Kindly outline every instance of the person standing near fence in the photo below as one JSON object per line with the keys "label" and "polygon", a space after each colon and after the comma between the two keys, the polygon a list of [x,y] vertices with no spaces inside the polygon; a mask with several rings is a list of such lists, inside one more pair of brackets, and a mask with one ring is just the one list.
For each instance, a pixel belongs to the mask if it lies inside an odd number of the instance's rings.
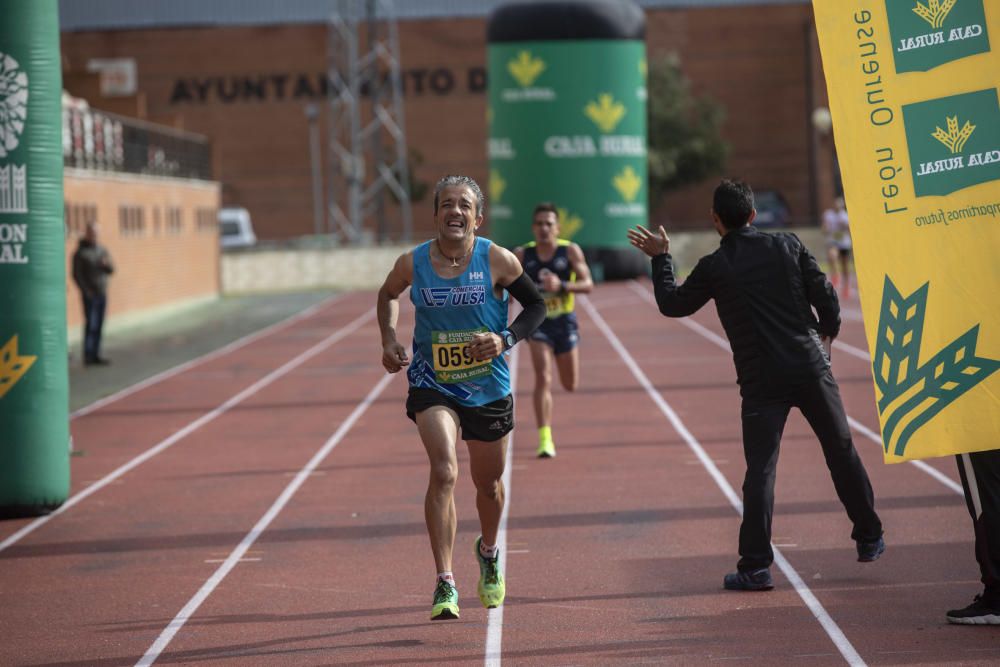
{"label": "person standing near fence", "polygon": [[87,223],[72,260],[72,277],[81,294],[84,316],[83,361],[84,365],[106,365],[111,362],[100,354],[102,334],[107,303],[107,289],[108,277],[115,271],[110,254],[105,247],[98,243],[98,231],[95,223]]}

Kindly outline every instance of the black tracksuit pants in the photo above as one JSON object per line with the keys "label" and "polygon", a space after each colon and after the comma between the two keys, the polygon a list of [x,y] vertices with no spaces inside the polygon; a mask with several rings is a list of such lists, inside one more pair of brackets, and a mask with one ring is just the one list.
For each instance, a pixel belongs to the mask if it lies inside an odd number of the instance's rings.
{"label": "black tracksuit pants", "polygon": [[813,380],[758,392],[744,391],[742,406],[743,443],[747,469],[743,486],[744,513],[739,536],[739,571],[748,571],[770,566],[773,561],[771,538],[775,478],[781,437],[791,407],[799,408],[819,440],[838,496],[853,524],[852,539],[873,541],[882,535],[882,526],[874,507],[874,495],[867,473],[854,447],[838,387],[829,369],[824,375]]}
{"label": "black tracksuit pants", "polygon": [[975,554],[980,567],[982,581],[984,585],[983,601],[992,606],[1000,606],[1000,449],[959,455],[956,458],[968,508],[973,520],[975,533]]}

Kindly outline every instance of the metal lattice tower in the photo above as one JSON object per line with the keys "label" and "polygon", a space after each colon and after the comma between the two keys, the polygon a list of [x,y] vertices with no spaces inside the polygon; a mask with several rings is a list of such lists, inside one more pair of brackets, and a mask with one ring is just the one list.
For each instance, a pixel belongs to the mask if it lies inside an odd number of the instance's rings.
{"label": "metal lattice tower", "polygon": [[[330,21],[328,54],[329,98],[329,155],[330,163],[329,218],[330,232],[345,243],[364,243],[374,238],[381,242],[393,240],[409,241],[412,234],[412,219],[409,195],[409,180],[397,27],[391,0],[336,0],[336,9]],[[389,216],[391,207],[398,211],[398,224],[391,224]],[[391,195],[396,206],[388,207],[387,195]],[[374,224],[365,225],[370,218]]]}

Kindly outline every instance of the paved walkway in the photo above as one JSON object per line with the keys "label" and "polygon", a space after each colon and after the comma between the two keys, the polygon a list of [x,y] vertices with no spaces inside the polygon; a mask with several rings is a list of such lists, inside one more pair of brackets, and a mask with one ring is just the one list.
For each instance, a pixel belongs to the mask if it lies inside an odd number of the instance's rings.
{"label": "paved walkway", "polygon": [[216,349],[228,343],[290,316],[330,296],[332,292],[324,290],[298,293],[265,294],[222,297],[212,302],[200,304],[182,312],[121,329],[106,328],[101,354],[110,359],[112,365],[83,367],[80,344],[70,345],[70,410],[74,411],[144,379]]}

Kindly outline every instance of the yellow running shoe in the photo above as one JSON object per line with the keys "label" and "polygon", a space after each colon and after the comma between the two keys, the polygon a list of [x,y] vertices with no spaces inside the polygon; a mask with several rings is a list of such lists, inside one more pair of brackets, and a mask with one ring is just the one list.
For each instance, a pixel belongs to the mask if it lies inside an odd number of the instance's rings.
{"label": "yellow running shoe", "polygon": [[456,588],[446,581],[439,579],[434,593],[431,620],[446,620],[459,618],[458,595]]}
{"label": "yellow running shoe", "polygon": [[552,437],[551,426],[542,426],[538,428],[539,444],[537,455],[538,458],[551,458],[556,456],[554,444]]}
{"label": "yellow running shoe", "polygon": [[544,440],[540,442],[537,452],[537,458],[554,458],[556,455],[556,451],[552,440]]}
{"label": "yellow running shoe", "polygon": [[538,458],[543,459],[550,459],[556,455],[556,446],[552,439],[552,426],[538,426]]}
{"label": "yellow running shoe", "polygon": [[505,583],[499,568],[499,552],[495,558],[490,559],[483,557],[480,550],[482,539],[481,535],[476,541],[474,547],[480,570],[480,578],[478,584],[477,591],[482,604],[488,609],[497,607],[504,602],[505,595]]}

